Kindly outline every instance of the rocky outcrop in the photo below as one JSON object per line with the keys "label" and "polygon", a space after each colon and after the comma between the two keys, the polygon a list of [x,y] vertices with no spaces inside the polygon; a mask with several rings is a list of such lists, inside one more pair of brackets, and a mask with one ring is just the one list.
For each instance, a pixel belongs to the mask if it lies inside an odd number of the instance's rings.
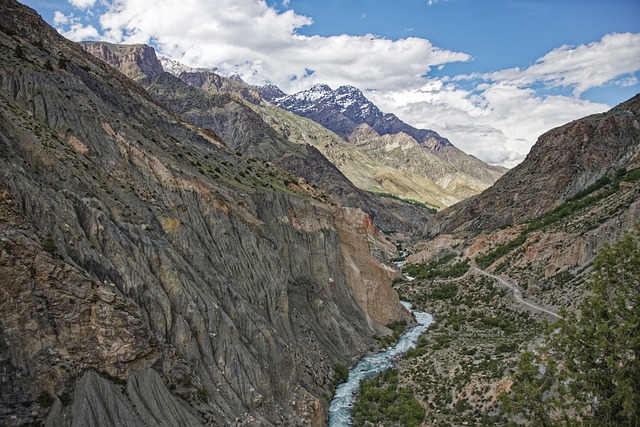
{"label": "rocky outcrop", "polygon": [[0,61],[0,180],[3,186],[0,222],[2,298],[0,304],[0,360],[2,372],[0,423],[11,425],[43,420],[49,412],[48,425],[124,424],[201,421],[208,425],[289,425],[315,423],[324,418],[328,395],[332,394],[333,363],[351,364],[370,349],[375,325],[405,316],[390,285],[391,275],[373,256],[386,245],[366,214],[324,201],[328,196],[270,162],[253,159],[228,148],[213,132],[195,127],[159,105],[141,87],[57,34],[31,10],[11,0],[0,0],[0,47],[7,53]]}
{"label": "rocky outcrop", "polygon": [[99,57],[114,68],[119,70],[133,80],[139,80],[148,76],[154,77],[164,72],[162,65],[155,55],[155,50],[150,46],[141,44],[135,45],[128,45],[105,43],[82,42],[80,45],[86,50],[95,56]]}

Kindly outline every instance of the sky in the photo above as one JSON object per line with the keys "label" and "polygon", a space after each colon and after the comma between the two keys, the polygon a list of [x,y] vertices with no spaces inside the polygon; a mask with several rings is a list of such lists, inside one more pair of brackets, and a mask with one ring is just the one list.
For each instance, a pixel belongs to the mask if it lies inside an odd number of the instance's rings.
{"label": "sky", "polygon": [[640,0],[155,0],[19,0],[37,10],[59,33],[72,40],[102,40],[118,43],[147,43],[159,53],[191,66],[216,68],[223,73],[237,73],[249,84],[273,83],[289,94],[323,83],[331,86],[354,85],[383,111],[392,113],[415,127],[435,130],[459,148],[487,162],[512,167],[522,161],[539,136],[550,129],[586,115],[603,112],[640,92]]}

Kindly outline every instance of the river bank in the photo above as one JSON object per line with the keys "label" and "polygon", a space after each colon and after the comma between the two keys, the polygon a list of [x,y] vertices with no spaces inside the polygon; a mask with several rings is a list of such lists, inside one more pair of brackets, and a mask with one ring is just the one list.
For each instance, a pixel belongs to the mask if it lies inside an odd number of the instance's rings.
{"label": "river bank", "polygon": [[352,425],[351,416],[351,411],[357,396],[361,380],[370,378],[394,366],[397,358],[416,345],[419,338],[434,321],[433,316],[429,313],[412,309],[412,305],[406,302],[402,302],[404,306],[412,312],[418,324],[403,334],[395,345],[382,352],[369,355],[365,357],[354,367],[350,370],[348,379],[337,388],[335,395],[330,405],[330,413],[329,426],[334,427],[347,427]]}

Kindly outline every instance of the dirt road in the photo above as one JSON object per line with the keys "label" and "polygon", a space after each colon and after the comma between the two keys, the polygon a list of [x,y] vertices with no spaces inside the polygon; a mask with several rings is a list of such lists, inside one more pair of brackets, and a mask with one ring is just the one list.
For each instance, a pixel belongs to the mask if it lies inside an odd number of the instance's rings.
{"label": "dirt road", "polygon": [[486,276],[498,281],[502,285],[512,290],[515,300],[521,304],[533,310],[533,311],[540,312],[548,314],[553,317],[559,319],[562,317],[555,312],[527,300],[522,297],[522,292],[518,286],[501,277],[487,272],[481,269],[474,265],[470,266],[470,271]]}

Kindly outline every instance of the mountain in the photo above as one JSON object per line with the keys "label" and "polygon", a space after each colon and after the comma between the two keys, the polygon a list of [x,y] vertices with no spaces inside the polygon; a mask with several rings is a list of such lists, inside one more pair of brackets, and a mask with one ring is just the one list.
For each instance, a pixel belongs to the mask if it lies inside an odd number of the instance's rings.
{"label": "mountain", "polygon": [[[263,102],[254,88],[237,80],[231,80],[208,70],[180,73],[180,79],[168,73],[153,75],[139,81],[149,94],[179,115],[200,127],[214,131],[230,147],[244,155],[276,163],[297,176],[303,177],[307,182],[324,190],[344,206],[360,208],[370,215],[375,224],[383,230],[410,233],[420,228],[432,214],[428,210],[390,198],[381,198],[363,191],[355,185],[314,146],[309,145],[308,141],[301,143],[281,134],[271,120],[266,124],[264,110],[270,107]],[[104,55],[105,50],[100,42],[82,43],[83,48],[125,74],[139,75],[135,68],[138,61],[124,56],[115,61],[109,56]],[[147,58],[159,63],[156,57]],[[298,117],[289,113],[291,118]]]}
{"label": "mountain", "polygon": [[[640,94],[604,113],[588,116],[548,131],[539,138],[524,161],[506,174],[487,190],[438,213],[416,236],[417,245],[411,261],[424,261],[446,248],[455,247],[467,257],[476,259],[481,266],[498,271],[522,283],[538,283],[536,297],[554,305],[561,303],[572,305],[580,293],[579,285],[593,258],[606,243],[613,243],[640,221]],[[555,288],[553,279],[557,274],[574,277],[577,288]]]}
{"label": "mountain", "polygon": [[[121,46],[122,54],[115,60],[113,46],[98,42],[81,43],[85,49],[128,76],[137,80],[155,97],[181,115],[199,126],[214,130],[231,146],[244,153],[248,147],[252,155],[274,161],[285,152],[298,149],[289,148],[275,156],[273,150],[265,147],[265,140],[284,139],[299,144],[309,144],[316,148],[342,172],[358,188],[380,194],[387,194],[420,202],[438,208],[449,206],[484,189],[502,174],[503,168],[487,168],[486,164],[461,152],[432,131],[422,131],[410,127],[391,115],[384,115],[355,88],[345,86],[338,97],[340,102],[363,106],[360,120],[372,121],[372,117],[383,125],[380,130],[390,129],[398,133],[381,136],[376,131],[364,132],[361,127],[372,129],[366,124],[355,126],[351,146],[338,136],[321,128],[309,134],[300,135],[300,128],[310,128],[294,117],[280,114],[269,107],[262,99],[287,96],[274,85],[257,88],[248,85],[240,79],[224,77],[212,70],[191,68],[169,59],[147,54],[148,46],[135,55],[136,46]],[[254,139],[263,143],[245,147],[239,146],[230,131],[244,141],[248,141],[231,121],[223,119],[229,107],[215,114],[211,109],[212,102],[230,107],[233,102],[235,114],[251,115],[256,114],[280,135],[265,137],[270,131],[262,129]],[[175,79],[152,72],[146,74],[146,82],[139,81],[145,70],[154,70],[164,67],[190,87],[181,87]],[[215,101],[202,101],[203,94],[194,92],[195,87],[219,99]],[[406,143],[407,135],[404,130],[423,140],[421,144],[411,137],[410,147]],[[328,87],[316,86],[319,91],[332,92]],[[379,223],[386,229],[400,228]],[[380,209],[363,207],[370,213]],[[252,117],[251,121],[257,126],[259,121]],[[265,158],[264,149],[272,153]],[[255,113],[248,113],[247,107],[253,109]],[[368,196],[358,195],[360,201]],[[326,140],[332,140],[329,149]],[[455,166],[451,159],[457,159]]]}
{"label": "mountain", "polygon": [[262,96],[268,101],[286,110],[302,116],[310,118],[335,132],[347,140],[360,124],[367,124],[380,134],[394,134],[403,132],[424,143],[433,137],[433,145],[442,146],[450,146],[450,142],[433,131],[416,129],[403,122],[394,115],[389,113],[385,114],[376,106],[364,96],[360,90],[352,86],[345,85],[333,90],[327,84],[317,84],[309,89],[292,95],[282,95],[282,91],[270,85],[259,88]]}
{"label": "mountain", "polygon": [[[345,176],[359,188],[378,194],[390,195],[420,202],[439,208],[449,206],[460,199],[442,188],[439,184],[424,174],[424,169],[420,167],[413,171],[406,168],[394,166],[394,159],[387,161],[386,156],[375,156],[375,153],[362,150],[360,146],[347,142],[321,125],[309,119],[304,118],[271,105],[259,105],[252,108],[276,131],[288,140],[301,145],[308,144],[314,147],[336,166]],[[422,157],[427,153],[421,151]]]}
{"label": "mountain", "polygon": [[[404,172],[429,178],[449,197],[430,202],[437,206],[448,206],[487,188],[503,175],[506,169],[489,165],[472,156],[466,154],[455,147],[446,139],[431,130],[417,129],[403,122],[393,114],[384,113],[363,95],[360,90],[351,86],[342,86],[335,90],[326,85],[318,84],[307,90],[291,95],[283,95],[282,91],[272,86],[259,87],[261,94],[266,100],[283,109],[313,120],[355,145],[369,156]],[[407,166],[407,159],[413,159],[412,164]]]}
{"label": "mountain", "polygon": [[[29,8],[11,0],[0,0],[0,143],[0,425],[82,425],[324,425],[329,396],[334,392],[335,364],[349,365],[380,344],[372,336],[390,332],[384,325],[408,317],[391,286],[395,271],[378,260],[395,250],[373,224],[371,217],[358,208],[341,206],[326,193],[268,161],[259,160],[229,148],[215,132],[198,127],[169,110],[135,82],[61,36]],[[107,47],[104,56],[130,56],[124,47]],[[130,61],[145,70],[149,58],[138,59]]]}
{"label": "mountain", "polygon": [[634,169],[640,166],[639,141],[640,97],[638,95],[607,112],[586,117],[551,130],[540,137],[524,161],[506,174],[490,188],[478,196],[465,201],[441,213],[438,221],[444,231],[450,231],[461,228],[477,231],[488,231],[529,221],[561,204],[605,177],[611,177],[623,169]]}

